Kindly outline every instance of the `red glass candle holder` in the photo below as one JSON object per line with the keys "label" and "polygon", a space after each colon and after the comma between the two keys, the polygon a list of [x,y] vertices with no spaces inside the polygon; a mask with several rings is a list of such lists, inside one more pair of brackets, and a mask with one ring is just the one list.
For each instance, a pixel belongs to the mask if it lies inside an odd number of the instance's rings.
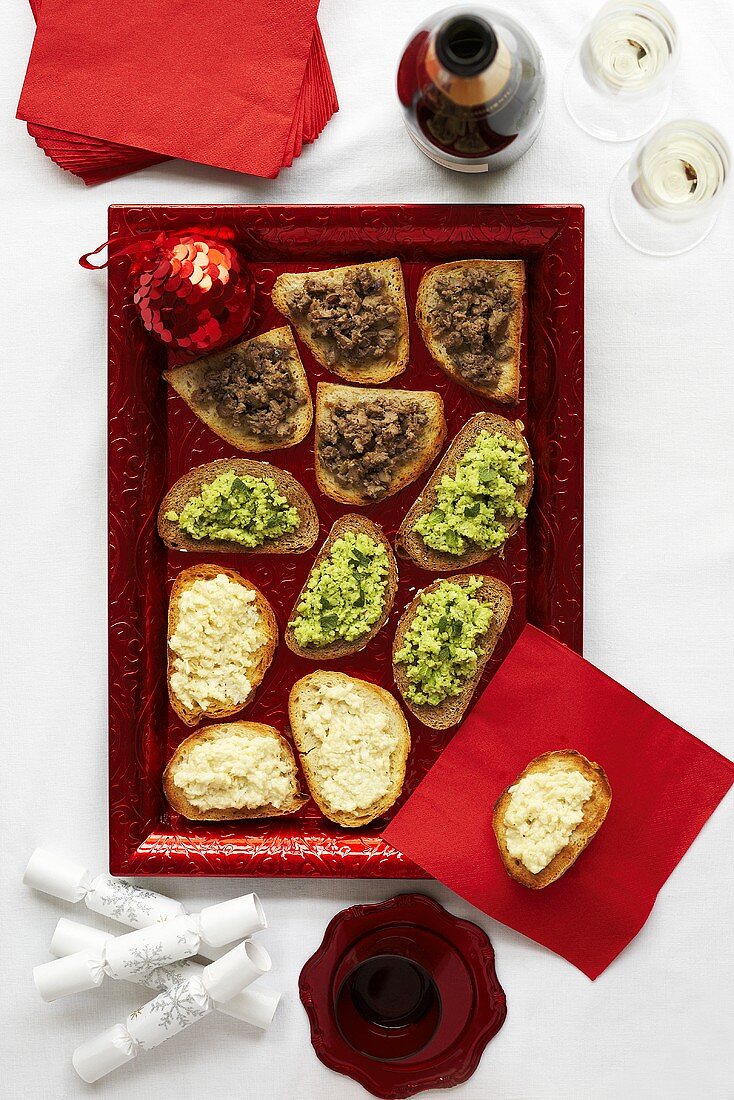
{"label": "red glass candle holder", "polygon": [[492,945],[483,930],[470,922],[456,918],[431,899],[420,894],[404,894],[379,904],[352,907],[339,913],[328,926],[320,948],[305,965],[300,975],[300,996],[310,1020],[312,1044],[319,1058],[331,1069],[356,1079],[371,1093],[386,1100],[399,1100],[426,1089],[453,1086],[471,1077],[489,1040],[498,1032],[506,1016],[506,998],[496,974]]}

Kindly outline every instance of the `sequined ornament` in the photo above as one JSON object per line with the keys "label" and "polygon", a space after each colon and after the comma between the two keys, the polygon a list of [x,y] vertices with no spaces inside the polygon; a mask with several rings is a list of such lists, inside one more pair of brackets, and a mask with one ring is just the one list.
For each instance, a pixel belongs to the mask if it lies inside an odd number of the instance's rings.
{"label": "sequined ornament", "polygon": [[254,282],[248,269],[242,265],[234,247],[228,241],[189,235],[163,234],[150,243],[150,247],[135,257],[132,268],[134,302],[145,328],[171,350],[197,354],[209,352],[230,343],[243,333],[251,312],[254,295]]}

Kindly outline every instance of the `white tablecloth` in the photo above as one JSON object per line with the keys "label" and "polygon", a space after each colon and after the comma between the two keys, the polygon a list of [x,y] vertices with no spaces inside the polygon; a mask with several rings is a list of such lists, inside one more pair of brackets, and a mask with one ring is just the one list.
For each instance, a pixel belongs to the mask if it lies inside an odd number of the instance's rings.
{"label": "white tablecloth", "polygon": [[[731,200],[705,245],[677,259],[657,260],[632,252],[613,231],[607,206],[608,185],[630,147],[599,144],[576,129],[562,105],[559,77],[593,0],[515,0],[512,11],[535,32],[549,65],[550,87],[546,126],[532,151],[502,178],[450,174],[422,157],[403,132],[392,80],[408,32],[441,0],[323,0],[321,21],[342,107],[319,141],[274,183],[175,162],[89,190],[43,157],[13,116],[34,28],[26,0],[3,0],[0,38],[3,156],[0,291],[2,314],[0,609],[4,914],[3,989],[10,1020],[0,1031],[3,1093],[13,1100],[92,1096],[70,1068],[71,1049],[142,1002],[140,990],[117,983],[49,1006],[41,1003],[30,981],[31,966],[45,959],[54,922],[72,908],[20,887],[23,864],[37,843],[65,849],[96,870],[106,867],[106,752],[105,279],[80,270],[76,258],[105,239],[107,203],[204,202],[582,202],[587,210],[585,653],[590,660],[723,752],[734,756],[732,680],[734,535]],[[669,880],[646,927],[619,960],[595,983],[553,955],[483,916],[436,884],[421,886],[456,913],[479,921],[493,939],[509,1005],[508,1020],[471,1079],[455,1095],[480,1100],[691,1100],[730,1100],[734,1095],[734,955],[731,856],[734,798],[728,798]],[[260,888],[271,924],[264,940],[275,961],[271,982],[286,993],[270,1034],[260,1036],[219,1015],[113,1076],[93,1091],[109,1100],[249,1096],[270,1100],[292,1097],[347,1100],[365,1095],[356,1082],[334,1075],[315,1059],[297,992],[297,975],[333,915],[349,903],[387,898],[397,887],[386,883],[265,881]],[[670,115],[692,113],[720,123],[734,103],[725,75],[734,49],[734,16],[719,0],[671,0],[682,30],[683,54]],[[236,895],[247,882],[175,880],[159,884],[192,906]]]}

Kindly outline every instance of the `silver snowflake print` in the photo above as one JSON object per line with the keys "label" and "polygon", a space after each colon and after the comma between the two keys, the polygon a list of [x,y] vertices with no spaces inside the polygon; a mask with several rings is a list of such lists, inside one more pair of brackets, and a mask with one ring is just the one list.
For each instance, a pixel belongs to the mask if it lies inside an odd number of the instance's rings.
{"label": "silver snowflake print", "polygon": [[108,882],[104,898],[107,914],[123,923],[134,922],[153,913],[156,896],[153,892],[134,885],[124,880]]}
{"label": "silver snowflake print", "polygon": [[150,1003],[150,1014],[160,1014],[159,1026],[166,1031],[176,1027],[183,1027],[208,1014],[208,1010],[195,995],[190,983],[186,981],[181,981],[172,986],[168,990],[161,994]]}
{"label": "silver snowflake print", "polygon": [[146,985],[157,990],[164,990],[176,983],[181,981],[186,975],[188,960],[184,960],[157,967],[148,974],[146,981]]}
{"label": "silver snowflake print", "polygon": [[153,971],[169,962],[169,955],[163,948],[163,943],[156,944],[145,944],[140,947],[134,947],[129,953],[123,964],[128,971],[132,974],[143,976],[147,976]]}

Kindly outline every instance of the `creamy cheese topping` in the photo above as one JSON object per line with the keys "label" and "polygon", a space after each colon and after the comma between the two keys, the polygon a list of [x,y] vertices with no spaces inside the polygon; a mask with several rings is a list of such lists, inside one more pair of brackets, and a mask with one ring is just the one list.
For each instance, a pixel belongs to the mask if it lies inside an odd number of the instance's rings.
{"label": "creamy cheese topping", "polygon": [[232,734],[194,745],[174,770],[173,779],[191,804],[200,810],[243,808],[251,809],[270,804],[278,808],[287,800],[294,787],[295,767],[280,742],[269,736],[242,737]]}
{"label": "creamy cheese topping", "polygon": [[530,773],[510,788],[510,800],[504,816],[506,831],[506,843],[509,854],[520,861],[530,872],[536,874],[545,868],[568,842],[573,832],[583,817],[583,806],[593,793],[593,784],[578,770],[557,770]]}
{"label": "creamy cheese topping", "polygon": [[169,646],[174,656],[170,681],[173,692],[186,708],[193,709],[197,705],[205,710],[218,703],[243,703],[253,687],[248,675],[256,661],[256,655],[266,641],[266,631],[255,602],[255,592],[219,573],[215,578],[200,578],[182,592],[178,600],[178,624],[169,641]]}
{"label": "creamy cheese topping", "polygon": [[339,682],[335,684],[322,684],[315,688],[303,721],[304,732],[308,740],[308,762],[323,796],[334,810],[345,812],[367,809],[387,793],[391,784],[391,756],[400,744],[400,729],[392,718],[381,699],[348,683]]}

